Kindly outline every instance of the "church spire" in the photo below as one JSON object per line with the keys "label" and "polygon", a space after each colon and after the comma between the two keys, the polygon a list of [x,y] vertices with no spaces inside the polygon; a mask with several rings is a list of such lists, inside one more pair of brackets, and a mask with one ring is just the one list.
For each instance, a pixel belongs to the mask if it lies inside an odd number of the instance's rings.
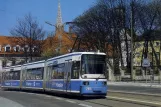
{"label": "church spire", "polygon": [[62,20],[61,11],[60,0],[58,0],[58,8],[57,19],[57,23],[56,24],[57,28],[62,28],[63,27]]}

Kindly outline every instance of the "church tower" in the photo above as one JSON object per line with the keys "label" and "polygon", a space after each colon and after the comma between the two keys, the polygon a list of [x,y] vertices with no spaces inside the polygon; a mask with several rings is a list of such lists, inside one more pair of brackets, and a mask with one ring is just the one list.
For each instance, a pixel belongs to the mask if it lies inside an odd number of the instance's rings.
{"label": "church tower", "polygon": [[56,30],[60,32],[61,32],[65,29],[64,28],[62,21],[61,9],[60,0],[58,0],[58,9],[57,16],[56,25],[57,29]]}

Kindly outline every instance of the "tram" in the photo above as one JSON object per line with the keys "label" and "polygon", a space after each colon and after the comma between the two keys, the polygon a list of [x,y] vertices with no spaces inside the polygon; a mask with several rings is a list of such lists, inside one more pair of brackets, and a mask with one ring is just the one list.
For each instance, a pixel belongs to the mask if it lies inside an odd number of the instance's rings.
{"label": "tram", "polygon": [[24,89],[33,90],[37,90],[48,91],[57,93],[74,94],[80,95],[83,96],[106,96],[107,92],[107,80],[105,77],[106,64],[105,59],[106,55],[105,53],[95,52],[75,52],[63,55],[52,58],[46,60],[29,63],[28,63],[21,65],[7,67],[3,68],[2,77],[2,88],[4,89],[17,88],[21,90],[26,90]]}

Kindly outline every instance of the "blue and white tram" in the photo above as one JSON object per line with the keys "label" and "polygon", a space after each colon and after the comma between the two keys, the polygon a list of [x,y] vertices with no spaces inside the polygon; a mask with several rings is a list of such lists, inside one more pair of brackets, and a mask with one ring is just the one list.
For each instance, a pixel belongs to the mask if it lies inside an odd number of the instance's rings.
{"label": "blue and white tram", "polygon": [[19,90],[20,86],[20,77],[21,69],[21,65],[18,65],[14,66],[6,67],[3,69],[2,76],[2,83],[1,87],[5,89],[6,87],[6,89],[13,88],[18,88]]}
{"label": "blue and white tram", "polygon": [[[64,55],[62,55],[57,57],[51,58],[47,60],[24,64],[21,66],[8,67],[4,68],[5,72],[3,72],[2,77],[3,81],[2,83],[2,87],[12,88],[13,87],[17,87],[21,89],[37,90],[41,90],[48,91],[73,94],[74,93],[83,96],[106,96],[107,92],[107,84],[106,79],[104,74],[105,72],[105,53],[85,52],[73,52],[75,53],[71,53]],[[13,76],[13,74],[19,76],[17,77]],[[12,78],[14,77],[15,79]]]}
{"label": "blue and white tram", "polygon": [[75,93],[83,96],[96,95],[105,96],[107,92],[107,81],[104,74],[105,70],[105,55],[104,53],[84,52],[74,52],[76,53],[72,53],[65,55],[49,59],[46,62],[46,81],[45,79],[46,85],[45,90],[54,91],[61,91],[67,93]]}

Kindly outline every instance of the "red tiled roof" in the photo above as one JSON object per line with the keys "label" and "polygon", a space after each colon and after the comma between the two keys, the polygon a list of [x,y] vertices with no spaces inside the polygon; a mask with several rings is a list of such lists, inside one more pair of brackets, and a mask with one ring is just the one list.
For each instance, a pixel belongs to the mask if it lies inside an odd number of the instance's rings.
{"label": "red tiled roof", "polygon": [[[3,53],[8,54],[23,54],[23,52],[22,51],[18,52],[15,52],[13,49],[14,46],[19,45],[15,43],[17,42],[13,42],[13,41],[15,37],[9,36],[0,36],[0,47],[1,49],[0,54],[5,54]],[[11,47],[11,51],[10,52],[6,52],[5,53],[4,48],[6,45],[10,45]]]}

